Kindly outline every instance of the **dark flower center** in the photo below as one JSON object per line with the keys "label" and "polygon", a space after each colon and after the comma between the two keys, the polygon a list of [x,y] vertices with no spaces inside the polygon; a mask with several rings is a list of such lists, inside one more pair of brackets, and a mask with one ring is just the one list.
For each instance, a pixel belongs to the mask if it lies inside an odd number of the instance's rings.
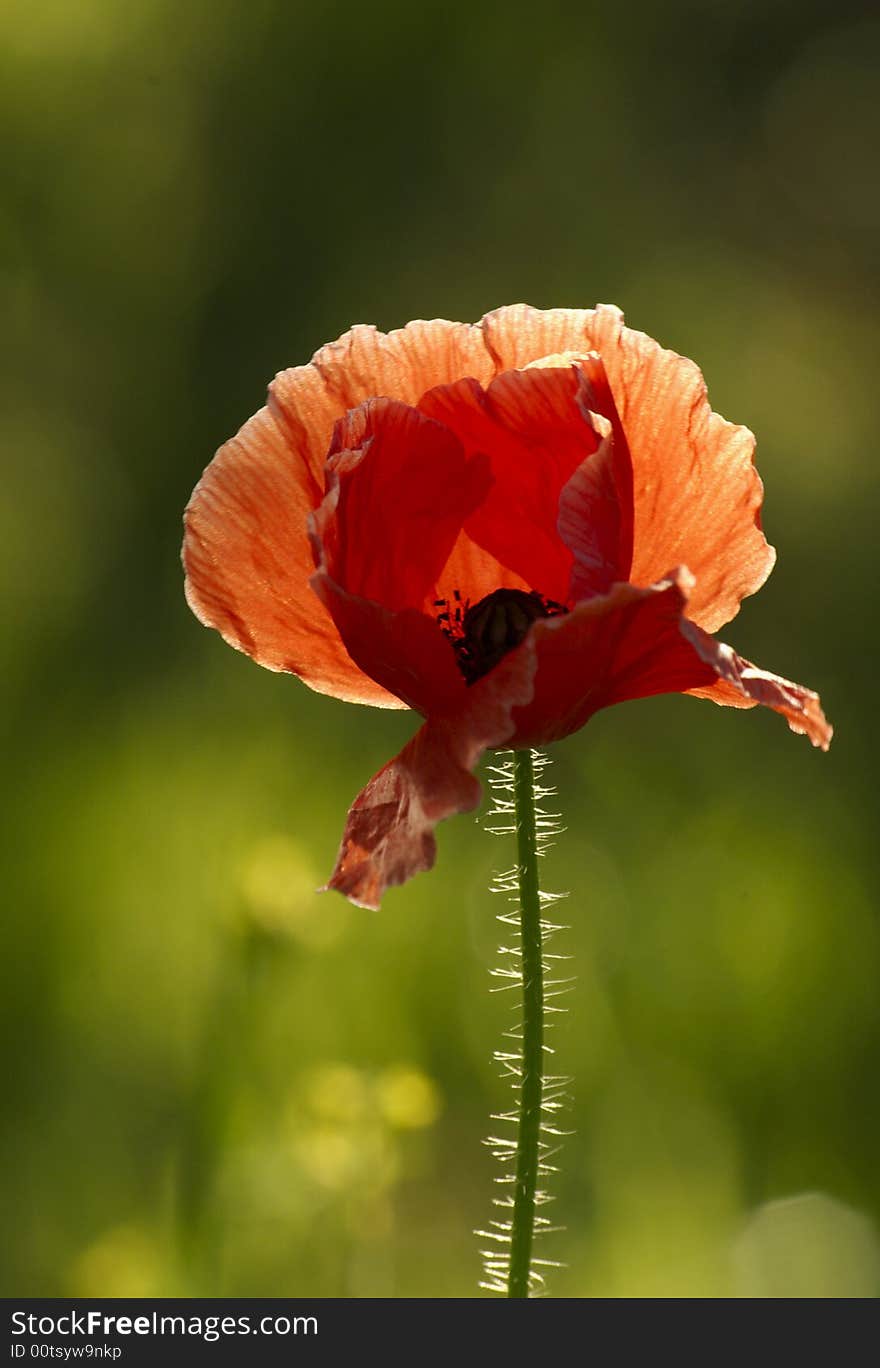
{"label": "dark flower center", "polygon": [[496,666],[507,653],[522,642],[533,622],[539,619],[564,614],[568,611],[564,606],[533,591],[503,588],[494,591],[472,606],[456,588],[452,599],[435,600],[438,624],[454,649],[458,666],[469,686]]}

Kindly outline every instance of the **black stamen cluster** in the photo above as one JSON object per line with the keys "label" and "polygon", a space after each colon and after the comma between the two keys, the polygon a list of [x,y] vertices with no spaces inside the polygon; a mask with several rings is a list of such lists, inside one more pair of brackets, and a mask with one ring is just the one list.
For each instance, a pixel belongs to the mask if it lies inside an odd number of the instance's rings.
{"label": "black stamen cluster", "polygon": [[438,625],[455,650],[457,665],[469,686],[496,666],[507,653],[522,642],[533,622],[539,619],[564,614],[568,611],[565,606],[534,591],[502,588],[494,591],[474,605],[463,599],[459,589],[454,590],[453,599],[440,599],[435,601]]}

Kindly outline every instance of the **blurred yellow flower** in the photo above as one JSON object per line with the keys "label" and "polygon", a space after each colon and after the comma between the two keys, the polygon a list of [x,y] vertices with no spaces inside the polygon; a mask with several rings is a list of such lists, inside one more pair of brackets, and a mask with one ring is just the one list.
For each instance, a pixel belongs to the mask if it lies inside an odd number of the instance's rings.
{"label": "blurred yellow flower", "polygon": [[391,1138],[376,1127],[349,1128],[326,1124],[313,1126],[301,1136],[297,1145],[297,1152],[300,1162],[311,1179],[326,1188],[335,1191],[356,1190],[359,1196],[366,1197],[393,1184],[397,1177],[399,1168],[397,1153]]}
{"label": "blurred yellow flower", "polygon": [[400,1129],[415,1129],[430,1126],[436,1121],[441,1109],[441,1100],[438,1088],[430,1077],[415,1068],[402,1065],[387,1069],[380,1077],[375,1088],[382,1115],[392,1127]]}
{"label": "blurred yellow flower", "polygon": [[880,1241],[875,1227],[864,1214],[821,1192],[809,1192],[763,1204],[752,1216],[735,1245],[733,1253],[736,1293],[742,1297],[797,1298],[873,1298],[880,1295]]}
{"label": "blurred yellow flower", "polygon": [[366,1075],[352,1066],[344,1064],[333,1064],[324,1066],[314,1071],[307,1084],[307,1101],[311,1111],[323,1119],[334,1122],[353,1123],[365,1118],[369,1112],[371,1103],[368,1079]]}
{"label": "blurred yellow flower", "polygon": [[111,1298],[154,1297],[161,1294],[161,1281],[164,1259],[154,1239],[145,1231],[134,1225],[120,1225],[105,1232],[75,1258],[68,1277],[71,1296]]}
{"label": "blurred yellow flower", "polygon": [[325,949],[337,943],[348,921],[348,908],[336,900],[321,900],[317,892],[320,879],[302,848],[285,834],[273,833],[260,838],[247,854],[239,869],[238,882],[246,913],[259,928],[272,934],[289,935],[311,949]]}

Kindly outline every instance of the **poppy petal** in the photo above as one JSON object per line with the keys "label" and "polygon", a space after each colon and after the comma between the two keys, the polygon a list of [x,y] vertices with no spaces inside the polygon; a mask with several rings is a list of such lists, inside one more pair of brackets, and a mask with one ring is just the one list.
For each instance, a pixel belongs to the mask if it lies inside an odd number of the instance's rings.
{"label": "poppy petal", "polygon": [[349,409],[373,396],[385,394],[414,403],[426,389],[470,375],[487,384],[496,372],[480,327],[443,320],[418,320],[388,334],[361,324],[317,352],[310,363],[278,373],[270,387],[267,408],[259,412],[218,452],[196,488],[187,509],[183,559],[187,574],[186,597],[199,620],[220,631],[226,641],[268,668],[295,673],[314,689],[350,701],[399,708],[400,702],[366,676],[350,661],[324,608],[305,587],[314,567],[305,520],[325,495],[324,464],[336,421]]}
{"label": "poppy petal", "polygon": [[312,588],[331,615],[352,659],[381,686],[402,700],[405,705],[424,714],[447,712],[460,705],[466,692],[466,685],[456,663],[454,653],[435,620],[413,609],[392,612],[376,603],[346,592],[322,569],[311,578]]}
{"label": "poppy petal", "polygon": [[492,480],[485,456],[468,457],[457,437],[447,428],[405,404],[382,398],[370,400],[350,412],[337,424],[327,464],[327,494],[310,522],[317,563],[347,592],[392,610],[420,607],[435,594],[437,581],[467,518],[486,496]]}
{"label": "poppy petal", "polygon": [[737,707],[767,706],[785,716],[792,730],[809,736],[814,745],[827,749],[832,734],[815,693],[757,668],[688,620],[688,597],[694,578],[682,567],[647,589],[628,584],[616,584],[609,594],[583,602],[566,616],[538,621],[531,629],[537,660],[534,693],[529,705],[515,712],[516,730],[512,745],[542,745],[579,729],[598,709],[629,700],[674,692],[685,692]]}
{"label": "poppy petal", "polygon": [[438,599],[453,600],[456,589],[462,595],[463,603],[476,603],[499,588],[510,588],[528,591],[531,583],[503,564],[492,554],[473,540],[464,528],[459,535],[438,582]]}
{"label": "poppy petal", "polygon": [[562,491],[559,504],[558,532],[574,553],[570,598],[576,602],[593,594],[607,592],[613,583],[629,581],[633,554],[633,475],[631,455],[601,358],[593,354],[577,362],[581,380],[580,404],[588,410],[591,421],[602,439],[595,455],[581,464]]}
{"label": "poppy petal", "polygon": [[833,728],[824,715],[818,695],[805,687],[762,670],[741,657],[729,647],[709,636],[693,623],[683,622],[682,631],[701,659],[708,663],[718,676],[715,683],[705,687],[687,690],[695,696],[710,699],[720,705],[747,708],[759,705],[770,707],[785,717],[791,730],[796,733],[807,735],[814,746],[827,752],[833,735]]}
{"label": "poppy petal", "polygon": [[[581,531],[581,538],[588,535],[596,552],[604,559],[607,571],[612,565],[618,568],[617,581],[630,580],[633,555],[634,520],[634,495],[632,459],[628,443],[601,357],[591,354],[578,362],[583,388],[582,402],[591,410],[591,419],[602,436],[602,447],[592,468],[585,470],[592,493],[586,515],[589,526]],[[593,584],[599,589],[599,582],[583,583],[577,597],[585,595]],[[616,516],[608,508],[609,501],[616,506]],[[607,423],[610,431],[606,431],[601,419]],[[574,547],[577,560],[580,553]]]}
{"label": "poppy petal", "polygon": [[511,369],[520,369],[538,360],[568,353],[584,354],[598,349],[591,337],[597,311],[561,308],[541,310],[524,303],[499,308],[485,315],[480,322],[487,348],[499,372]]}
{"label": "poppy petal", "polygon": [[[560,535],[558,524],[561,491],[580,468],[590,465],[601,442],[591,416],[591,402],[595,397],[591,376],[601,376],[601,362],[596,357],[579,363],[504,372],[484,390],[472,379],[431,390],[421,398],[419,408],[457,434],[467,452],[485,452],[491,464],[493,486],[466,524],[467,535],[531,587],[556,601],[568,602],[572,569],[572,549]],[[621,518],[631,523],[631,482],[627,469],[622,490],[612,482],[609,498],[594,499],[583,515],[591,521],[583,533],[602,545],[607,567],[601,583],[590,584],[590,593],[607,589],[612,581],[629,577],[629,559],[621,560]],[[603,458],[611,478],[628,454],[623,440],[617,448],[620,460],[614,462],[609,448]]]}
{"label": "poppy petal", "polygon": [[187,602],[201,622],[218,630],[227,642],[271,670],[293,672],[312,688],[344,700],[399,709],[401,702],[364,673],[352,662],[327,611],[306,586],[315,566],[307,535],[307,517],[314,506],[315,488],[309,467],[297,457],[271,413],[265,407],[220,449],[196,486],[185,513],[184,561]]}
{"label": "poppy petal", "polygon": [[630,579],[645,586],[657,581],[671,563],[687,564],[698,580],[688,610],[693,620],[710,632],[735,616],[742,598],[758,589],[770,573],[776,556],[761,532],[759,512],[764,490],[753,463],[754,438],[748,429],[729,423],[711,410],[700,369],[691,361],[665,349],[644,334],[625,327],[619,309],[600,305],[594,310],[537,310],[523,304],[497,310],[481,320],[487,345],[499,368],[522,367],[541,357],[564,352],[599,352],[631,452],[634,483],[634,557]]}
{"label": "poppy petal", "polygon": [[309,464],[321,489],[315,504],[323,492],[323,464],[336,421],[349,410],[374,397],[389,397],[413,405],[427,389],[470,375],[487,384],[496,371],[479,326],[440,320],[417,320],[387,334],[370,325],[357,325],[315,353],[310,363],[278,373],[270,389],[269,406],[294,448]]}
{"label": "poppy petal", "polygon": [[513,745],[539,746],[561,738],[580,728],[599,709],[627,699],[698,687],[713,681],[714,673],[682,636],[681,627],[692,577],[680,569],[647,589],[626,583],[616,583],[608,593],[582,601],[567,615],[537,621],[531,629],[537,660],[534,693],[529,705],[515,713],[516,729]]}
{"label": "poppy petal", "polygon": [[742,599],[763,585],[775,562],[775,551],[766,542],[759,519],[764,488],[754,465],[755,438],[748,428],[730,423],[711,410],[702,373],[693,362],[659,346],[645,334],[623,327],[616,310],[598,309],[594,331],[632,452],[634,475],[634,558],[631,577],[636,583],[651,583],[671,564],[685,563],[697,579],[687,613],[709,633],[736,616]]}
{"label": "poppy petal", "polygon": [[532,691],[535,660],[530,644],[508,655],[493,672],[468,690],[466,701],[458,713],[430,718],[398,755],[375,775],[351,806],[335,867],[327,888],[337,889],[357,905],[376,910],[386,889],[432,867],[437,856],[434,829],[439,822],[459,812],[471,810],[480,803],[481,785],[472,772],[485,749],[504,746],[513,731],[512,708],[527,703]]}

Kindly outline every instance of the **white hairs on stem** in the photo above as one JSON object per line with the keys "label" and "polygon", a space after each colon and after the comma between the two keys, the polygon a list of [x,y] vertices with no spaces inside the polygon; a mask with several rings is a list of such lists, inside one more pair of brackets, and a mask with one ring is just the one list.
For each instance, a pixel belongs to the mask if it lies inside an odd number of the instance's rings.
{"label": "white hairs on stem", "polygon": [[[493,1180],[503,1191],[491,1199],[499,1215],[475,1233],[487,1245],[480,1249],[484,1272],[479,1288],[502,1296],[507,1293],[508,1283],[519,1115],[519,1106],[491,1115],[501,1129],[483,1141],[503,1171]],[[512,931],[511,943],[499,946],[499,964],[490,970],[493,994],[522,988],[519,891],[519,870],[516,865],[493,874],[490,890],[505,900],[505,909],[497,914],[497,920]],[[561,1149],[560,1141],[570,1134],[557,1125],[561,1112],[570,1106],[572,1078],[566,1075],[545,1074],[542,1091],[538,1176],[546,1180],[558,1171],[552,1161]],[[554,1025],[553,1017],[567,1010],[553,1001],[572,990],[573,978],[558,976],[559,965],[571,957],[545,949],[555,933],[568,928],[544,915],[568,894],[540,892],[545,1031]],[[513,752],[498,752],[487,770],[492,805],[485,817],[486,829],[493,834],[514,837],[516,826]],[[542,804],[556,796],[556,789],[542,782],[550,761],[543,753],[532,751],[535,780],[537,850],[542,858],[564,830],[559,812],[547,811]],[[516,1001],[517,1021],[502,1034],[513,1045],[495,1051],[493,1057],[518,1100],[523,1077],[521,1005]],[[529,1274],[529,1297],[545,1295],[544,1269],[564,1266],[558,1262],[532,1255]],[[534,1241],[562,1229],[540,1213],[535,1217]],[[543,1188],[536,1193],[536,1206],[545,1207],[555,1199]],[[545,1043],[543,1049],[551,1057],[555,1051]]]}

